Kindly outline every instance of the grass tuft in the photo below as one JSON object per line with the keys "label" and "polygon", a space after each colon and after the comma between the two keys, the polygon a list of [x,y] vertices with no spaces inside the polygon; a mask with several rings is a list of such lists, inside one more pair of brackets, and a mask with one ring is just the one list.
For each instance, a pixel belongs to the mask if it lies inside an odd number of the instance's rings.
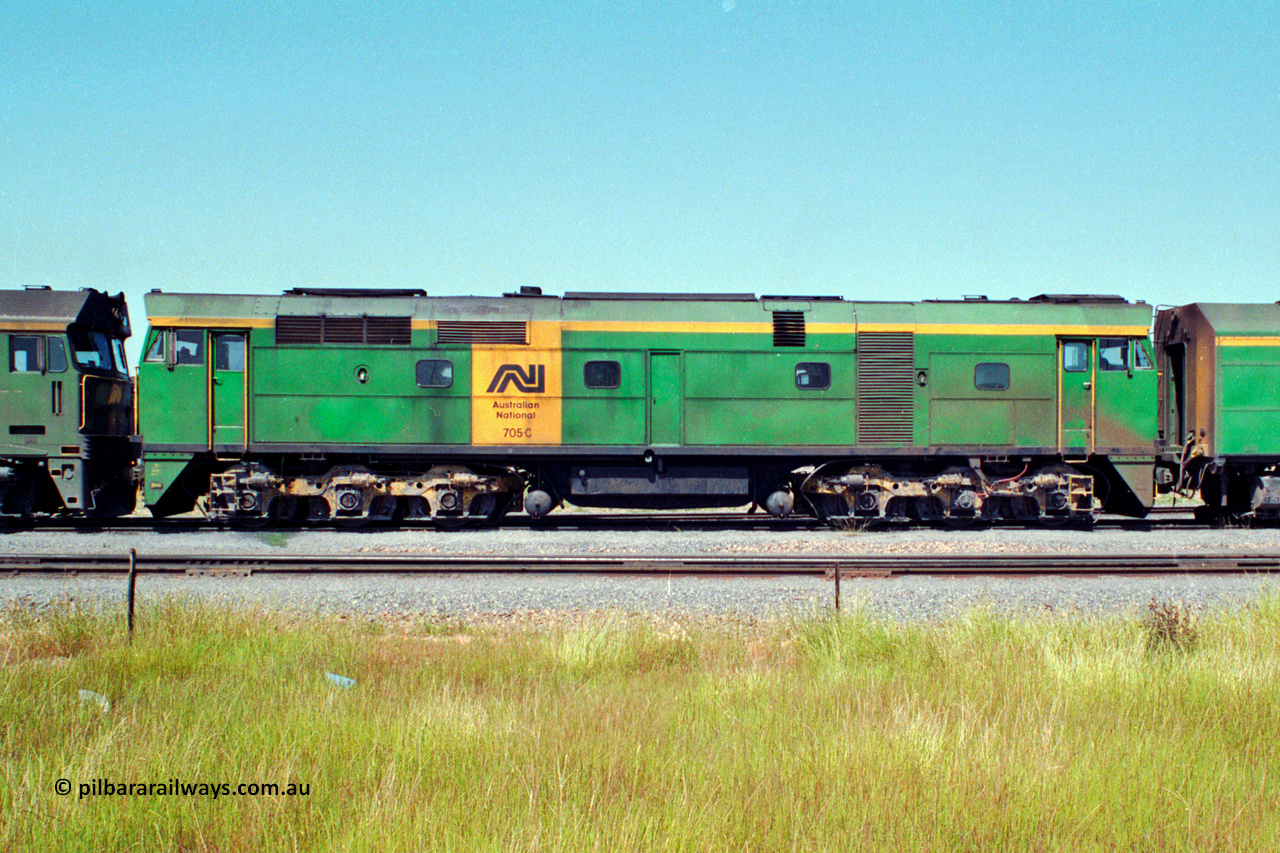
{"label": "grass tuft", "polygon": [[1197,619],[1184,602],[1171,600],[1159,601],[1152,599],[1148,605],[1148,615],[1145,622],[1148,651],[1188,653],[1194,650],[1199,639]]}

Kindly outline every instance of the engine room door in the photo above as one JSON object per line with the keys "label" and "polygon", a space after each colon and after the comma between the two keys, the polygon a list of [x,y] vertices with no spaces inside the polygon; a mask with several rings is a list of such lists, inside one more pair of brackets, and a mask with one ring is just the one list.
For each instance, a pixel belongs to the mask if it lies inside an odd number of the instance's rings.
{"label": "engine room door", "polygon": [[654,445],[676,445],[680,443],[681,434],[680,423],[682,404],[682,392],[680,372],[680,354],[676,352],[650,352],[649,388],[650,404],[650,443]]}
{"label": "engine room door", "polygon": [[246,335],[240,332],[233,333],[215,332],[211,334],[210,385],[210,442],[213,447],[231,445],[244,448],[246,439]]}
{"label": "engine room door", "polygon": [[1093,452],[1095,439],[1095,410],[1096,356],[1095,341],[1086,339],[1059,339],[1058,367],[1060,392],[1058,417],[1059,433],[1059,452],[1066,456],[1082,459]]}

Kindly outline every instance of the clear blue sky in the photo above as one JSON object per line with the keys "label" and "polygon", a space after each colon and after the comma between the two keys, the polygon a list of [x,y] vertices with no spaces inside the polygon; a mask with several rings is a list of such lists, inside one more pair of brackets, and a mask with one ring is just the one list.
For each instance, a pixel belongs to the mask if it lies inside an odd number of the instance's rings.
{"label": "clear blue sky", "polygon": [[850,299],[999,298],[1050,292],[1117,293],[1155,303],[1280,299],[1280,3],[880,3],[726,0],[518,3],[54,3],[9,3],[0,23],[0,280],[6,288],[28,284],[125,290],[140,328],[145,290],[275,293],[293,286],[423,287],[433,294],[496,294],[530,284],[552,292],[591,289],[838,294]]}

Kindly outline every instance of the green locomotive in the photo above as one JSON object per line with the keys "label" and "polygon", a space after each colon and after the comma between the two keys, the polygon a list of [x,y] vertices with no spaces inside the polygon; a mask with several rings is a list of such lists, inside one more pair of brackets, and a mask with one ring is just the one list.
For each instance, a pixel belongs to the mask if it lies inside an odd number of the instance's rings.
{"label": "green locomotive", "polygon": [[1165,460],[1173,487],[1186,495],[1203,497],[1205,515],[1244,518],[1275,518],[1280,516],[1280,370],[1280,305],[1200,303],[1158,311],[1155,320],[1155,338],[1158,344],[1161,372],[1168,379],[1160,386],[1160,409],[1172,452]]}
{"label": "green locomotive", "polygon": [[521,501],[530,515],[542,516],[557,506],[679,508],[756,504],[779,516],[799,511],[827,518],[918,519],[959,524],[1000,517],[1056,523],[1089,520],[1096,500],[1107,511],[1142,516],[1152,503],[1160,440],[1156,403],[1158,382],[1148,335],[1151,307],[1114,297],[1045,295],[1024,301],[853,302],[831,297],[568,293],[558,298],[524,287],[503,297],[429,297],[420,291],[293,290],[276,297],[150,293],[146,305],[150,323],[138,376],[144,452],[143,500],[157,516],[186,511],[200,503],[211,517],[255,525],[276,518],[328,518],[354,525],[382,517],[429,517],[444,525],[498,517]]}
{"label": "green locomotive", "polygon": [[8,361],[0,386],[5,433],[0,438],[0,522],[29,518],[38,513],[113,517],[132,512],[137,501],[132,467],[140,448],[134,432],[133,391],[122,343],[131,334],[124,295],[111,296],[89,289],[70,293],[35,287],[22,291],[0,291],[0,331],[6,342]]}

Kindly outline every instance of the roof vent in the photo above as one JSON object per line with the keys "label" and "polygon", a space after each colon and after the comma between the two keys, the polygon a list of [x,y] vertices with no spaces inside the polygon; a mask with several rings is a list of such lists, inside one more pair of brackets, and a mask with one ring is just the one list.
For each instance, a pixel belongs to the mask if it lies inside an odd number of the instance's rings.
{"label": "roof vent", "polygon": [[321,344],[360,344],[408,346],[411,341],[411,321],[409,317],[352,316],[291,316],[281,315],[276,318],[276,345]]}
{"label": "roof vent", "polygon": [[438,343],[443,344],[487,344],[528,345],[528,323],[523,321],[462,321],[440,320],[438,324]]}
{"label": "roof vent", "polygon": [[801,347],[805,345],[806,334],[805,317],[804,312],[798,311],[773,311],[773,346],[778,347]]}

